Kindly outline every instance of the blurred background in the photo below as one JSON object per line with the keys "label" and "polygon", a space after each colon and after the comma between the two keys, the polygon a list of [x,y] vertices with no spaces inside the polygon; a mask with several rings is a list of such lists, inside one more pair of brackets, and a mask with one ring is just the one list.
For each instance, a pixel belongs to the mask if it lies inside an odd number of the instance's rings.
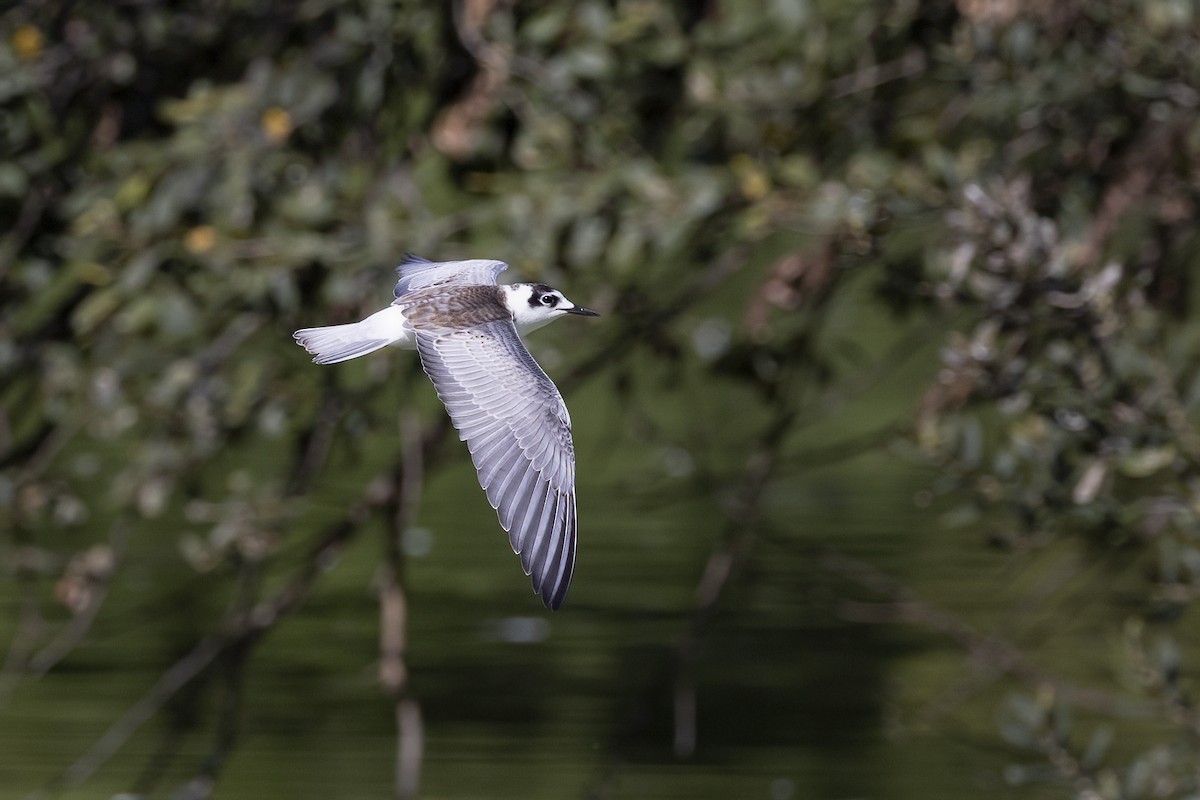
{"label": "blurred background", "polygon": [[[1200,792],[1195,599],[1200,592],[1200,402],[1196,208],[1200,175],[1200,21],[1190,0],[765,1],[243,0],[27,0],[0,11],[0,793],[2,797],[319,798],[1192,798]],[[530,349],[562,389],[575,424],[581,538],[574,586],[561,612],[547,612],[533,594],[413,353],[391,352],[320,368],[290,339],[294,328],[353,321],[390,303],[394,266],[407,250],[431,259],[496,258],[513,266],[504,278],[546,281],[604,316],[563,322],[531,336]]]}

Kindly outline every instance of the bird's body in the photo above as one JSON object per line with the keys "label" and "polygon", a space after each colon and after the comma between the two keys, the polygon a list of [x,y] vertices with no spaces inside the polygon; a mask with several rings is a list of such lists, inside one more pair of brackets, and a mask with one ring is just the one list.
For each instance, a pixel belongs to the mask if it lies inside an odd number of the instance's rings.
{"label": "bird's body", "polygon": [[434,263],[411,257],[399,267],[394,303],[357,323],[296,330],[294,338],[322,364],[334,364],[390,346],[418,350],[423,365],[461,436],[467,443],[482,486],[536,590],[547,605],[557,609],[565,597],[573,571],[577,533],[575,494],[575,465],[570,418],[557,388],[525,348],[520,336],[566,314],[595,315],[544,284],[496,285],[496,277],[507,267],[503,262],[483,260]]}

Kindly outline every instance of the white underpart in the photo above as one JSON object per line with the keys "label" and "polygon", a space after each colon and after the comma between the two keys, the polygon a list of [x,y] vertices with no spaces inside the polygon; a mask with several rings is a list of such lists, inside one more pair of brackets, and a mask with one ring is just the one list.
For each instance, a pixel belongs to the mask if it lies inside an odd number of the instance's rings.
{"label": "white underpart", "polygon": [[293,338],[315,357],[314,362],[318,364],[333,364],[362,356],[390,345],[408,349],[415,349],[415,342],[411,330],[407,325],[402,309],[397,306],[390,306],[356,323],[302,329],[295,332]]}

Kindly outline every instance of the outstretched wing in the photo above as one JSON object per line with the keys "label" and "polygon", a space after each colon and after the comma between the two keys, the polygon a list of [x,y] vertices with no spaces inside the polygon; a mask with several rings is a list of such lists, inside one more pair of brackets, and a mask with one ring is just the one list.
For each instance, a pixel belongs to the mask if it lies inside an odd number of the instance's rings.
{"label": "outstretched wing", "polygon": [[414,290],[439,285],[465,285],[496,284],[497,276],[509,266],[501,261],[478,259],[474,260],[443,262],[432,262],[411,254],[406,254],[405,258],[397,268],[398,282],[394,290],[394,297],[398,298]]}
{"label": "outstretched wing", "polygon": [[574,456],[569,414],[558,390],[527,350],[510,319],[488,321],[467,329],[417,329],[417,346],[424,368],[472,456],[480,482],[526,572],[545,604],[557,610],[566,596],[574,568],[577,533]]}

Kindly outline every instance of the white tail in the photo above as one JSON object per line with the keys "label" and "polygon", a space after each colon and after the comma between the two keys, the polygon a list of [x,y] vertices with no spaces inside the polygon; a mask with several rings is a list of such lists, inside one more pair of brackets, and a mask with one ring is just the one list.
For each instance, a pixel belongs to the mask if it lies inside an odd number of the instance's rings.
{"label": "white tail", "polygon": [[390,306],[359,322],[340,325],[300,329],[293,334],[296,341],[315,357],[313,361],[318,364],[333,364],[359,357],[393,344],[408,344],[409,335],[402,312],[398,307]]}

